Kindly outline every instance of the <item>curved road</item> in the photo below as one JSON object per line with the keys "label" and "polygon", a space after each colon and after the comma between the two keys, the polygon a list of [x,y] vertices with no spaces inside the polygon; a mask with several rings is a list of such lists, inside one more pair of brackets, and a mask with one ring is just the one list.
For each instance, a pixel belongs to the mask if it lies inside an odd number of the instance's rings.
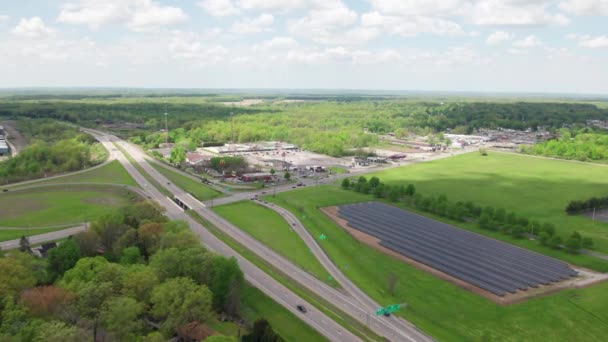
{"label": "curved road", "polygon": [[[205,205],[174,185],[147,163],[145,154],[137,148],[117,138],[112,138],[118,145],[130,154],[139,165],[152,177],[171,192],[178,199],[202,217],[262,258],[289,276],[289,277],[339,308],[343,312],[348,314],[369,328],[377,334],[393,341],[427,341],[431,339],[409,326],[405,327],[394,319],[383,317],[376,317],[374,313],[355,299],[327,285],[295,265],[252,237],[208,209]],[[201,226],[197,224],[193,229],[198,233],[206,235],[203,239],[208,246],[213,246],[219,240]],[[162,196],[152,196],[157,199]],[[173,204],[174,209],[178,206]]]}
{"label": "curved road", "polygon": [[[245,275],[245,279],[280,304],[332,341],[361,341],[361,339],[346,330],[323,313],[268,275],[252,263],[237,253],[189,216],[170,199],[166,197],[157,189],[153,187],[145,187],[145,191],[155,200],[167,209],[167,217],[186,221],[194,232],[205,244],[209,249],[226,256],[234,256],[238,262]],[[142,154],[125,142],[111,135],[92,130],[86,130],[97,138],[109,150],[117,151],[117,158],[137,183],[143,186],[148,182],[138,170],[128,161],[123,153],[117,150],[113,144],[115,142],[125,149],[146,172],[182,200],[190,202],[197,200],[171,185],[164,185],[171,183],[148,164]],[[299,304],[307,305],[308,311],[305,315],[301,313],[295,308]]]}
{"label": "curved road", "polygon": [[[29,236],[28,239],[31,245],[36,244],[62,239],[86,230],[86,226],[82,225],[53,232]],[[19,239],[0,242],[0,250],[4,250],[15,249],[19,247],[20,238]]]}
{"label": "curved road", "polygon": [[[261,201],[256,201],[256,203],[272,210],[280,215],[300,237],[323,266],[330,274],[343,288],[363,305],[371,312],[382,306],[372,299],[360,289],[347,277],[341,272],[322,249],[314,238],[293,213],[279,206]],[[388,320],[392,320],[394,325],[399,327],[404,330],[409,331],[412,335],[417,336],[417,341],[430,340],[430,338],[422,332],[418,330],[415,326],[403,319],[392,315]]]}

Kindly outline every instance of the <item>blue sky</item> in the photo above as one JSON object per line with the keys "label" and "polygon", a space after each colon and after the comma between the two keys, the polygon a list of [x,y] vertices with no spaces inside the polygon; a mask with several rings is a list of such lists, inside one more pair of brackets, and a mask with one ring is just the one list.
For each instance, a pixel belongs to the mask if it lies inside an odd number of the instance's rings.
{"label": "blue sky", "polygon": [[512,92],[555,92],[608,94],[608,0],[214,0],[21,0],[2,3],[0,11],[0,87],[76,86],[220,88],[324,88]]}

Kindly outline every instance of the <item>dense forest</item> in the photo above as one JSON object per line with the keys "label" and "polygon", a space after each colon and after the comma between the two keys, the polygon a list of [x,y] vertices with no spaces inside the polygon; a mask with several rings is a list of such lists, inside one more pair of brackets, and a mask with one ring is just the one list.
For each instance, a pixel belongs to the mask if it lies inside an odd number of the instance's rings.
{"label": "dense forest", "polygon": [[[207,324],[220,315],[234,319],[238,318],[243,275],[235,259],[229,259],[212,253],[201,246],[197,238],[182,221],[168,221],[157,205],[149,202],[139,202],[104,217],[92,224],[91,229],[73,236],[49,251],[46,259],[33,256],[26,238],[22,239],[20,251],[7,251],[0,261],[0,341],[75,341],[95,340],[118,341],[166,341],[177,334],[187,339],[183,328],[196,325],[213,334]],[[273,337],[267,341],[280,341],[266,322],[256,322],[264,329],[258,333]],[[237,341],[231,337],[216,338],[206,341]],[[246,336],[243,340],[259,341],[259,336]]]}
{"label": "dense forest", "polygon": [[536,144],[532,146],[526,146],[521,149],[523,153],[549,157],[553,157],[581,161],[604,161],[608,160],[608,132],[604,131],[594,131],[587,128],[577,130],[575,129],[569,130],[564,128],[560,132],[561,134],[559,138]]}
{"label": "dense forest", "polygon": [[[310,150],[337,156],[348,154],[351,149],[378,144],[377,134],[363,134],[364,128],[373,133],[395,132],[398,136],[410,132],[425,134],[450,130],[457,133],[470,133],[479,128],[491,128],[536,129],[543,127],[550,129],[559,129],[566,125],[582,124],[591,119],[608,120],[608,111],[591,104],[578,103],[534,102],[446,102],[390,97],[385,98],[363,97],[356,101],[351,97],[336,97],[292,103],[268,102],[250,107],[225,106],[208,97],[173,97],[169,98],[144,97],[140,98],[96,98],[76,100],[0,100],[0,116],[19,117],[49,117],[89,126],[110,129],[133,138],[135,142],[154,147],[165,140],[164,125],[164,111],[169,112],[170,140],[186,147],[196,146],[203,142],[230,142],[234,128],[234,139],[239,142],[266,140],[289,141]],[[128,122],[135,125],[126,132],[116,127]]]}
{"label": "dense forest", "polygon": [[0,163],[0,180],[3,184],[48,176],[59,173],[79,170],[100,163],[107,158],[107,151],[90,135],[79,132],[79,128],[48,119],[21,119],[18,123],[18,129],[29,142],[29,145],[16,156]]}

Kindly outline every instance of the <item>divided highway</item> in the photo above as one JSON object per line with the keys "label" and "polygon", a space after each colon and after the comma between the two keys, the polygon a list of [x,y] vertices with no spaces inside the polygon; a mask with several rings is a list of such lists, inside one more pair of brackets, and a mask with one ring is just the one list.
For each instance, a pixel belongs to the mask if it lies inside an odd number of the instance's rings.
{"label": "divided highway", "polygon": [[[219,216],[186,192],[173,184],[147,163],[145,154],[136,147],[110,135],[95,131],[90,132],[95,135],[103,134],[98,139],[105,139],[112,149],[111,141],[115,142],[130,155],[148,174],[169,191],[184,204],[225,233],[266,261],[279,269],[289,277],[316,294],[323,298],[379,335],[391,341],[430,341],[431,339],[411,326],[401,323],[397,320],[384,317],[378,317],[373,314],[375,309],[362,304],[354,298],[324,283],[278,254],[252,237]],[[266,281],[273,279],[258,269],[231,249],[188,216],[171,213],[173,215],[189,222],[194,231],[202,238],[206,245],[222,254],[236,256],[247,277],[262,274]],[[182,210],[174,202],[159,193],[152,196],[167,208]],[[333,336],[331,340],[344,340],[344,336]],[[289,309],[293,311],[297,302],[294,302]],[[308,314],[304,314],[299,317],[307,318]],[[150,186],[148,190],[157,191]],[[144,179],[141,184],[147,184]],[[331,324],[337,324],[331,320]],[[346,334],[343,330],[340,334]],[[281,299],[276,301],[282,303]]]}
{"label": "divided highway", "polygon": [[[382,305],[378,304],[360,289],[347,277],[343,274],[331,260],[319,245],[315,239],[297,218],[289,211],[277,205],[257,201],[257,203],[266,207],[276,212],[289,224],[305,243],[322,265],[330,274],[343,288],[366,308],[369,312],[373,312]],[[401,318],[393,316],[388,319],[397,327],[405,331],[409,331],[412,336],[415,336],[417,341],[429,341],[432,339],[418,330],[412,324]]]}
{"label": "divided highway", "polygon": [[[142,168],[183,202],[191,204],[195,199],[182,190],[175,187],[146,162],[142,153],[117,137],[94,130],[83,129],[96,137],[108,150],[113,152],[116,158],[143,189],[156,201],[166,208],[168,217],[186,221],[193,230],[209,249],[226,256],[234,256],[237,260],[245,275],[245,279],[278,303],[282,305],[312,327],[332,341],[361,341],[361,339],[350,332],[298,296],[236,252],[187,215],[170,199],[166,197],[155,188],[148,185],[148,181],[144,177],[112,143],[115,142],[128,152]],[[295,306],[300,304],[304,305],[309,309],[306,314],[300,313]]]}

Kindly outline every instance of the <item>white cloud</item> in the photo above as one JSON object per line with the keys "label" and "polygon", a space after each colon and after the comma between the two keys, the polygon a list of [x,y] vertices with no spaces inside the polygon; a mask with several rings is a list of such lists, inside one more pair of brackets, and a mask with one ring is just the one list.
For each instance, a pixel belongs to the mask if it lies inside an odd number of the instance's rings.
{"label": "white cloud", "polygon": [[568,23],[568,18],[562,14],[552,10],[552,0],[371,0],[373,10],[383,15],[400,17],[404,20],[420,21],[415,18],[426,17],[435,19],[461,17],[476,25],[522,26],[556,24],[561,25]]}
{"label": "white cloud", "polygon": [[608,47],[608,36],[599,36],[597,37],[584,37],[579,41],[579,45],[583,47],[590,48],[604,48]]}
{"label": "white cloud", "polygon": [[24,38],[41,39],[51,37],[55,31],[46,26],[40,17],[33,17],[31,18],[21,18],[18,24],[11,32],[16,35]]}
{"label": "white cloud", "polygon": [[10,17],[7,15],[0,15],[0,23],[2,23],[8,21]]}
{"label": "white cloud", "polygon": [[258,44],[255,44],[253,47],[254,50],[273,50],[286,49],[293,48],[298,45],[297,41],[291,37],[284,36],[282,37],[275,37],[269,40],[266,40]]}
{"label": "white cloud", "polygon": [[519,40],[513,43],[514,46],[521,48],[527,48],[536,47],[542,45],[542,42],[534,35],[530,35],[521,40]]}
{"label": "white cloud", "polygon": [[577,15],[608,15],[608,0],[570,0],[566,1],[559,2],[559,8],[564,11]]}
{"label": "white cloud", "polygon": [[464,33],[460,25],[454,22],[440,18],[421,16],[406,18],[398,16],[384,15],[378,12],[370,12],[362,15],[361,20],[363,26],[380,28],[389,33],[409,37],[424,33],[428,33],[438,35],[460,35]]}
{"label": "white cloud", "polygon": [[[268,11],[271,12],[276,11],[283,12],[300,8],[304,8],[308,5],[310,5],[310,1],[304,0],[239,0],[239,7],[250,10]],[[313,3],[316,1],[312,1]]]}
{"label": "white cloud", "polygon": [[569,23],[569,19],[561,13],[551,12],[550,7],[551,1],[545,0],[486,0],[484,1],[476,1],[472,3],[465,3],[459,8],[458,13],[476,25],[520,26],[555,25],[564,25]]}
{"label": "white cloud", "polygon": [[215,17],[222,17],[235,15],[240,13],[240,9],[234,4],[232,0],[205,0],[197,3],[198,6],[203,8],[207,12],[211,15]]}
{"label": "white cloud", "polygon": [[135,31],[147,31],[156,29],[160,27],[172,25],[186,21],[188,17],[180,8],[168,6],[160,6],[153,2],[146,0],[137,1],[141,6],[136,8],[128,25],[128,27]]}
{"label": "white cloud", "polygon": [[510,40],[514,37],[512,33],[507,32],[503,31],[496,31],[488,36],[486,43],[490,45],[495,45]]}
{"label": "white cloud", "polygon": [[274,22],[274,16],[266,13],[254,18],[245,19],[241,21],[234,23],[231,29],[232,32],[239,34],[254,34],[270,30],[270,28]]}
{"label": "white cloud", "polygon": [[306,35],[314,38],[319,36],[324,37],[331,35],[333,30],[350,26],[356,22],[358,16],[356,12],[350,9],[340,0],[327,0],[325,1],[315,1],[315,6],[309,12],[307,16],[291,22],[289,25],[289,29],[293,34]]}
{"label": "white cloud", "polygon": [[126,23],[129,28],[135,31],[147,31],[156,29],[163,26],[171,25],[185,21],[188,17],[181,8],[170,6],[164,6],[154,1],[148,0],[106,0],[102,1],[94,0],[80,0],[82,1],[68,3],[64,4],[58,18],[58,21],[69,24],[86,25],[93,29],[96,29],[105,24],[112,23]]}

